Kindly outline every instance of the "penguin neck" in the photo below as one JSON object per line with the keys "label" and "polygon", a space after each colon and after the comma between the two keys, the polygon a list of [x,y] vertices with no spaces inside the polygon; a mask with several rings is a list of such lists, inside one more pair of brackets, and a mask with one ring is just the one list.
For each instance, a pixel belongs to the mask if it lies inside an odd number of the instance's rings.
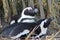
{"label": "penguin neck", "polygon": [[[36,16],[31,16],[22,14],[18,21],[18,23],[21,22],[22,19],[27,18],[34,19],[35,17]],[[31,23],[31,20],[30,21]],[[28,22],[28,21],[27,20],[27,22]]]}
{"label": "penguin neck", "polygon": [[23,23],[35,23],[37,21],[33,18],[25,18],[20,21]]}

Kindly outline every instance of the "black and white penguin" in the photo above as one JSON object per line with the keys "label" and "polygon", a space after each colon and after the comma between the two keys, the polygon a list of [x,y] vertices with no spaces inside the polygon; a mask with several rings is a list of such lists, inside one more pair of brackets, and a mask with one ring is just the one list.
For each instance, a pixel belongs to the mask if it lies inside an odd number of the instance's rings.
{"label": "black and white penguin", "polygon": [[[17,15],[13,17],[13,20],[10,22],[10,24],[18,23],[21,22],[22,19],[28,19],[28,20],[24,20],[27,21],[27,22],[30,21],[30,19],[34,19],[36,17],[34,16],[37,13],[38,10],[37,9],[34,9],[32,10],[32,8],[31,7],[26,7],[25,9],[23,9],[22,13],[21,13],[21,17],[19,17],[19,15]],[[34,20],[31,20],[34,21]],[[34,10],[34,11],[33,11]]]}
{"label": "black and white penguin", "polygon": [[19,23],[15,23],[11,25],[10,25],[7,27],[3,29],[1,33],[3,37],[6,37],[14,39],[21,37],[21,36],[29,34],[32,30],[34,28],[37,26],[39,26],[39,28],[35,30],[35,32],[33,33],[38,34],[34,37],[38,38],[36,37],[40,37],[45,34],[46,34],[48,27],[50,23],[53,19],[54,18],[51,18],[41,19],[36,22],[35,19],[34,19],[37,12],[37,9],[29,7],[28,7],[23,10],[21,16],[22,14],[21,18],[20,18],[16,21]]}
{"label": "black and white penguin", "polygon": [[44,36],[46,33],[47,35],[47,30],[51,22],[54,18],[52,17],[50,18],[42,19],[37,21],[37,25],[40,27],[37,29],[36,28],[35,34],[38,34],[34,37],[37,38]]}
{"label": "black and white penguin", "polygon": [[1,33],[3,37],[6,37],[14,39],[21,37],[22,35],[26,35],[27,34],[34,28],[36,23],[34,18],[35,18],[36,13],[37,15],[37,9],[31,7],[27,7],[22,11],[21,18],[20,18],[16,21],[19,23],[15,23],[11,25],[10,25],[7,27],[3,29]]}

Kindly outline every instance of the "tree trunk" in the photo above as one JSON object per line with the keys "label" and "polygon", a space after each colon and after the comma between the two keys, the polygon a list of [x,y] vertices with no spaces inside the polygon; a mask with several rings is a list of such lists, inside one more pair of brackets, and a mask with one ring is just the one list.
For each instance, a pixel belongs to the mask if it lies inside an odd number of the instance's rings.
{"label": "tree trunk", "polygon": [[43,6],[42,0],[38,0],[40,8],[40,13],[41,19],[45,18],[45,16]]}
{"label": "tree trunk", "polygon": [[47,16],[48,18],[52,16],[53,12],[52,11],[52,0],[47,0]]}
{"label": "tree trunk", "polygon": [[23,10],[26,6],[24,0],[22,0]]}
{"label": "tree trunk", "polygon": [[11,14],[8,2],[8,0],[2,0],[3,4],[4,11],[5,15],[4,16],[6,22],[10,21],[10,15],[11,17],[10,13]]}
{"label": "tree trunk", "polygon": [[13,16],[17,14],[17,8],[16,10],[17,0],[10,0],[10,4],[13,12]]}
{"label": "tree trunk", "polygon": [[58,0],[55,0],[54,4],[58,15],[59,15],[59,9]]}
{"label": "tree trunk", "polygon": [[35,8],[34,7],[34,1],[32,0],[28,0],[29,4],[28,2],[28,6]]}

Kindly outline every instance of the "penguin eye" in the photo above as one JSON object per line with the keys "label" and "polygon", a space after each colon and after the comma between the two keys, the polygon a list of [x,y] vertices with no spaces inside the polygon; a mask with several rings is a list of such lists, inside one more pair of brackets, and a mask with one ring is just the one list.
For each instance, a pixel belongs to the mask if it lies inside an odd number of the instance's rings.
{"label": "penguin eye", "polygon": [[29,9],[25,10],[24,14],[28,14],[29,13],[28,10]]}
{"label": "penguin eye", "polygon": [[43,27],[46,28],[47,27],[47,23],[45,21]]}
{"label": "penguin eye", "polygon": [[25,10],[24,14],[26,15],[30,15],[34,12],[31,11],[34,11],[30,9],[28,10],[29,9]]}

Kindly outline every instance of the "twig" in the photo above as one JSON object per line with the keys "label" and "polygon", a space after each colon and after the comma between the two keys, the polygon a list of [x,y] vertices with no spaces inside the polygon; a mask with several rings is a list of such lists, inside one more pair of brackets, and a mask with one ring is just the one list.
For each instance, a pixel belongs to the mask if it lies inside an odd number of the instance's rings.
{"label": "twig", "polygon": [[53,36],[49,39],[46,40],[52,40],[60,33],[60,29],[55,35],[51,35]]}
{"label": "twig", "polygon": [[51,40],[55,37],[60,33],[60,29],[55,35],[50,38]]}
{"label": "twig", "polygon": [[29,34],[26,38],[25,40],[28,40],[29,38],[39,26],[36,26]]}

